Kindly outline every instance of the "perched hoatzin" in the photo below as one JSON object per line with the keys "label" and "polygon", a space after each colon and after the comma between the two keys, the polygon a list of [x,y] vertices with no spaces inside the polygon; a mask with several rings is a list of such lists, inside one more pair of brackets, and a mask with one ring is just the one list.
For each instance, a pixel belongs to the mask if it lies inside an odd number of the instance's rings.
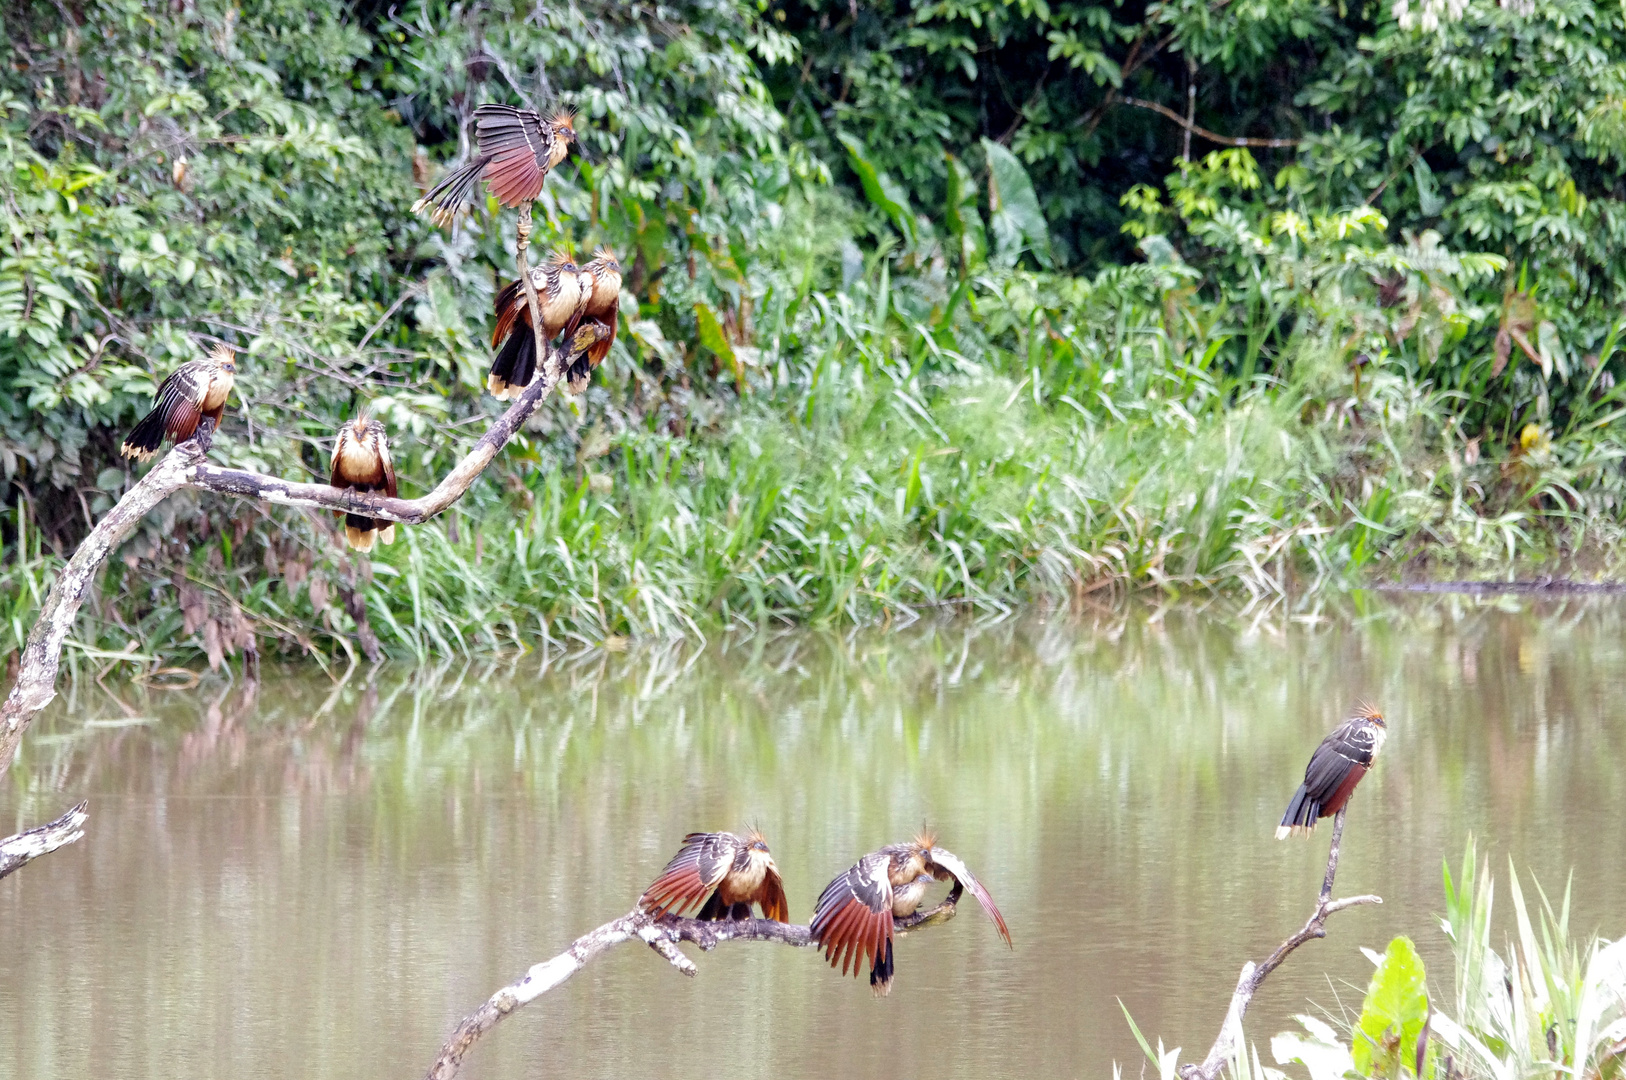
{"label": "perched hoatzin", "polygon": [[698,919],[716,921],[750,919],[752,903],[759,904],[765,919],[788,922],[788,906],[780,875],[763,836],[754,830],[743,836],[727,833],[691,833],[658,878],[639,899],[638,908],[656,915],[679,914],[698,906]]}
{"label": "perched hoatzin", "polygon": [[189,361],[168,376],[159,387],[153,409],[135,426],[119,448],[122,455],[140,461],[148,460],[155,455],[166,435],[175,443],[184,442],[195,434],[202,417],[208,416],[217,428],[221,420],[227,399],[233,387],[236,370],[234,349],[218,343],[205,359]]}
{"label": "perched hoatzin", "polygon": [[[335,488],[367,492],[382,491],[393,499],[397,494],[397,484],[384,427],[380,422],[361,417],[340,428],[330,459],[330,484]],[[345,519],[346,541],[350,547],[363,552],[372,551],[376,538],[392,545],[395,535],[395,523],[361,515],[336,512]]]}
{"label": "perched hoatzin", "polygon": [[475,110],[477,152],[467,164],[449,173],[411,207],[416,214],[428,210],[430,217],[441,227],[451,223],[459,211],[470,202],[477,181],[484,177],[491,192],[503,206],[521,206],[540,196],[548,172],[564,159],[576,137],[573,112],[559,112],[544,120],[537,112],[494,104],[483,104]]}
{"label": "perched hoatzin", "polygon": [[613,251],[605,246],[595,252],[595,258],[583,268],[584,282],[591,281],[581,318],[607,327],[608,333],[599,337],[585,355],[576,359],[567,367],[565,375],[570,393],[579,394],[585,390],[592,372],[606,357],[614,341],[618,323],[619,298],[622,280],[621,267]]}
{"label": "perched hoatzin", "polygon": [[[517,397],[535,376],[537,364],[536,349],[528,302],[520,282],[517,278],[498,292],[495,303],[497,322],[492,339],[493,347],[501,345],[488,375],[488,390],[500,401]],[[531,270],[532,282],[537,291],[545,342],[550,342],[568,327],[572,330],[581,317],[585,299],[582,287],[583,272],[563,252],[555,252],[545,265]]]}
{"label": "perched hoatzin", "polygon": [[1006,923],[987,891],[958,857],[935,845],[935,838],[928,833],[909,843],[887,846],[862,858],[830,883],[819,896],[810,929],[815,942],[824,950],[832,967],[840,965],[843,973],[861,974],[865,964],[871,964],[870,981],[872,992],[880,997],[890,992],[894,969],[893,950],[894,920],[916,912],[928,886],[933,880],[954,881],[972,892],[1009,946],[1011,941]]}
{"label": "perched hoatzin", "polygon": [[1318,819],[1331,816],[1345,807],[1354,790],[1380,753],[1386,737],[1386,722],[1377,708],[1362,704],[1352,716],[1325,738],[1312,755],[1301,784],[1290,801],[1275,836],[1281,840],[1295,833],[1313,830]]}

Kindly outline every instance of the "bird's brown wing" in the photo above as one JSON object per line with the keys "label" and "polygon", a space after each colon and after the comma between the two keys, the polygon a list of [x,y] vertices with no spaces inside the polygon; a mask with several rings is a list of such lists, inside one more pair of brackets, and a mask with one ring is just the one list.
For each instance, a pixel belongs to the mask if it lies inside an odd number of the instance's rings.
{"label": "bird's brown wing", "polygon": [[207,390],[209,374],[203,364],[195,361],[183,365],[170,375],[159,388],[155,411],[161,411],[166,434],[175,442],[182,442],[194,435],[201,416],[201,406]]}
{"label": "bird's brown wing", "polygon": [[781,876],[774,865],[769,865],[759,892],[758,902],[761,906],[765,919],[781,922],[789,922],[789,912],[788,903]]}
{"label": "bird's brown wing", "polygon": [[961,859],[945,849],[933,846],[926,854],[926,871],[939,880],[957,880],[972,893],[1009,946],[1014,948],[1005,920],[985,888]]}
{"label": "bird's brown wing", "polygon": [[657,915],[680,914],[689,908],[701,906],[726,874],[743,846],[739,838],[727,833],[691,833],[685,837],[683,845],[656,880],[639,899],[639,908]]}
{"label": "bird's brown wing", "polygon": [[383,474],[384,492],[388,497],[393,498],[397,497],[397,482],[387,438],[380,424],[377,429],[376,444]]}
{"label": "bird's brown wing", "polygon": [[893,891],[887,872],[889,859],[885,852],[877,852],[867,856],[828,884],[819,897],[810,929],[814,940],[825,952],[832,967],[840,966],[844,976],[850,971],[858,975],[875,958],[884,956],[893,934]]}
{"label": "bird's brown wing", "polygon": [[535,199],[540,193],[545,177],[544,165],[551,151],[552,137],[544,131],[537,114],[502,105],[485,104],[475,111],[477,137],[481,153],[491,155],[484,172],[490,191],[503,206],[517,206]]}

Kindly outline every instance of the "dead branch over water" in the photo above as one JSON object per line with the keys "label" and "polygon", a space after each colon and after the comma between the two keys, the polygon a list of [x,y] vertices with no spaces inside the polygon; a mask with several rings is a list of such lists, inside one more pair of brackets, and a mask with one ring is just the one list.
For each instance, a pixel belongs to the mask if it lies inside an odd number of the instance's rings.
{"label": "dead branch over water", "polygon": [[1327,869],[1316,906],[1304,927],[1287,939],[1261,963],[1247,962],[1243,968],[1218,1036],[1202,1064],[1186,1064],[1179,1069],[1183,1080],[1215,1080],[1242,1047],[1243,1019],[1254,995],[1267,976],[1280,965],[1293,950],[1308,941],[1326,937],[1325,922],[1331,914],[1349,908],[1383,903],[1379,896],[1366,894],[1335,900],[1331,896],[1338,863],[1346,810],[1341,808],[1335,816]]}
{"label": "dead branch over water", "polygon": [[[479,439],[472,450],[428,494],[410,501],[210,465],[204,459],[215,431],[206,418],[193,438],[172,448],[94,527],[53,582],[21,654],[17,678],[0,710],[0,779],[9,771],[25,731],[36,716],[55,698],[61,651],[83,603],[108,558],[132,534],[144,517],[168,497],[184,487],[304,508],[356,513],[408,524],[422,523],[458,501],[558,383],[563,371],[542,338],[541,320],[532,316],[538,356],[544,358],[536,378]],[[526,255],[532,225],[528,206],[522,210],[515,260],[534,313],[535,297]],[[78,814],[78,822],[63,844],[79,839],[86,815],[82,804],[67,815]],[[31,830],[0,841],[0,851],[36,832]]]}
{"label": "dead branch over water", "polygon": [[61,817],[44,825],[19,833],[0,842],[0,879],[35,859],[81,838],[84,824],[87,819],[86,802],[80,802]]}
{"label": "dead branch over water", "polygon": [[[756,919],[727,922],[713,922],[669,916],[657,918],[644,911],[635,910],[580,937],[565,952],[531,967],[521,979],[499,990],[458,1024],[441,1048],[427,1074],[425,1080],[451,1080],[458,1075],[464,1056],[479,1038],[514,1011],[569,980],[597,956],[622,943],[640,939],[684,975],[694,977],[698,972],[695,963],[676,947],[686,940],[707,952],[729,941],[766,941],[797,947],[813,946],[809,926]],[[894,920],[894,933],[901,934],[953,919],[964,887],[957,881],[943,901],[930,910]]]}

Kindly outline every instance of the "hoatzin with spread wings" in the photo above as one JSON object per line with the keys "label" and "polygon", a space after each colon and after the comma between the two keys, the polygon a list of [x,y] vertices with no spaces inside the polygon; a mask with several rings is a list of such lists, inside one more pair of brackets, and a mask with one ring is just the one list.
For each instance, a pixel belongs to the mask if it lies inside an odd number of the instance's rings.
{"label": "hoatzin with spread wings", "polygon": [[887,846],[860,859],[857,863],[831,882],[819,897],[810,929],[815,942],[824,950],[832,967],[839,965],[843,973],[861,974],[865,964],[871,964],[870,981],[872,992],[880,997],[889,993],[894,975],[893,939],[894,919],[911,915],[918,909],[932,880],[951,881],[972,892],[1005,941],[1012,945],[1007,925],[989,893],[959,858],[935,844],[935,837],[927,833],[908,843]]}
{"label": "hoatzin with spread wings", "polygon": [[1313,830],[1318,819],[1334,815],[1346,806],[1354,790],[1375,761],[1386,739],[1386,721],[1379,710],[1363,703],[1352,716],[1325,738],[1314,752],[1306,769],[1305,778],[1290,801],[1275,836],[1283,840],[1294,833]]}
{"label": "hoatzin with spread wings", "polygon": [[781,922],[788,921],[788,906],[781,878],[763,835],[753,830],[744,836],[727,833],[691,833],[658,878],[638,900],[639,909],[659,916],[667,914],[679,915],[697,906],[699,919],[711,921],[750,919],[752,903],[759,905],[765,918]]}
{"label": "hoatzin with spread wings", "polygon": [[[488,375],[488,390],[499,400],[515,399],[534,378],[537,365],[536,347],[528,302],[520,282],[515,279],[498,292],[495,303],[497,322],[492,339],[493,347],[501,345]],[[530,271],[532,282],[537,291],[545,342],[550,342],[568,328],[572,333],[584,313],[588,297],[583,295],[583,273],[564,252],[554,252],[547,263]]]}
{"label": "hoatzin with spread wings", "polygon": [[157,392],[154,407],[132,430],[121,445],[120,454],[142,462],[153,457],[166,436],[177,444],[193,437],[203,417],[208,417],[217,429],[222,418],[226,402],[233,387],[236,370],[234,349],[217,343],[206,358],[185,363],[164,380]]}
{"label": "hoatzin with spread wings", "polygon": [[[361,417],[341,427],[330,457],[330,485],[335,488],[369,492],[381,491],[393,499],[397,494],[397,484],[384,427],[381,422]],[[376,537],[387,545],[394,542],[395,526],[393,522],[356,514],[336,513],[344,518],[346,541],[350,547],[362,552],[372,551]]]}
{"label": "hoatzin with spread wings", "polygon": [[478,179],[485,178],[490,191],[504,207],[521,206],[539,198],[548,173],[564,159],[576,138],[574,113],[561,112],[544,119],[536,112],[495,104],[483,104],[475,110],[477,152],[467,164],[449,173],[411,207],[416,214],[426,210],[437,225],[446,226],[470,202]]}

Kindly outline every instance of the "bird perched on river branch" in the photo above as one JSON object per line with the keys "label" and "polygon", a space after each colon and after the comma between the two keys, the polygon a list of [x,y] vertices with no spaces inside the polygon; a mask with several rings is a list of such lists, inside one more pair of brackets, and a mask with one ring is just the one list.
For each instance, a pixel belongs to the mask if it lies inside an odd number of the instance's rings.
{"label": "bird perched on river branch", "polygon": [[502,206],[512,207],[526,204],[539,198],[548,173],[565,158],[576,138],[574,113],[563,111],[544,119],[537,112],[496,104],[483,104],[475,110],[477,153],[467,164],[449,173],[411,207],[415,213],[427,212],[437,225],[447,226],[471,200],[477,180],[484,178],[490,191]]}
{"label": "bird perched on river branch", "polygon": [[[537,359],[529,305],[520,281],[516,279],[498,291],[494,306],[498,321],[492,339],[493,348],[501,345],[488,375],[488,390],[499,400],[509,400],[518,396],[536,375]],[[545,265],[530,270],[532,283],[536,290],[543,326],[543,342],[550,342],[569,326],[572,330],[584,313],[583,273],[565,253],[555,251]]]}
{"label": "bird perched on river branch", "polygon": [[142,462],[153,457],[166,436],[176,443],[184,442],[195,435],[202,418],[208,417],[217,429],[222,418],[226,402],[233,387],[236,370],[234,349],[223,344],[216,344],[206,358],[184,363],[164,380],[157,391],[154,407],[131,431],[121,445],[120,454]]}
{"label": "bird perched on river branch", "polygon": [[681,915],[687,910],[698,907],[697,919],[715,921],[750,919],[752,903],[759,905],[765,918],[781,922],[788,921],[788,905],[779,872],[763,836],[754,829],[743,836],[727,833],[692,833],[685,836],[683,846],[639,900],[638,907],[657,916],[668,914]]}
{"label": "bird perched on river branch", "polygon": [[873,994],[883,996],[890,992],[894,969],[893,943],[895,919],[914,914],[922,902],[927,887],[933,880],[952,881],[971,891],[1006,942],[1012,945],[1006,922],[985,888],[958,857],[935,844],[935,837],[927,833],[908,843],[887,846],[867,855],[828,884],[818,899],[810,929],[814,941],[824,950],[832,967],[839,965],[843,973],[860,974],[865,964],[871,964],[870,983]]}
{"label": "bird perched on river branch", "polygon": [[596,323],[608,329],[606,334],[598,335],[584,355],[572,361],[566,368],[565,376],[570,393],[579,394],[585,390],[592,372],[606,357],[615,339],[618,322],[619,299],[622,280],[621,267],[613,251],[607,247],[599,247],[593,260],[582,269],[590,283],[581,317],[584,322]]}
{"label": "bird perched on river branch", "polygon": [[[397,484],[384,427],[379,421],[359,417],[340,429],[330,457],[330,485],[335,488],[367,492],[381,491],[393,499],[397,494]],[[394,542],[395,526],[394,522],[341,511],[335,515],[344,517],[346,541],[351,548],[365,553],[373,550],[375,538],[387,545]]]}
{"label": "bird perched on river branch", "polygon": [[1344,808],[1356,787],[1375,761],[1386,739],[1386,722],[1380,710],[1362,703],[1351,717],[1326,737],[1313,753],[1305,773],[1305,778],[1290,801],[1275,835],[1277,839],[1284,839],[1295,833],[1313,830],[1318,819],[1331,816]]}

